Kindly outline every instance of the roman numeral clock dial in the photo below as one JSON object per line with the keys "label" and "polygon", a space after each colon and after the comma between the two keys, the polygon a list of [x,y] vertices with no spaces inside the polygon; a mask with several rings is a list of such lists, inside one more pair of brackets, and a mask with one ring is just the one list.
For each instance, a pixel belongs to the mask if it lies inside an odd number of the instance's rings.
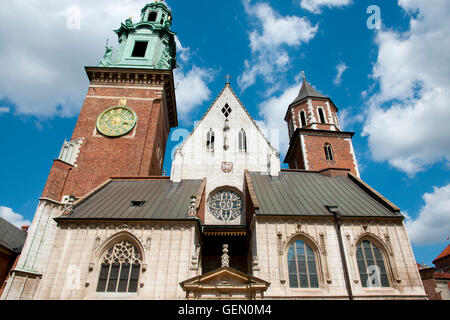
{"label": "roman numeral clock dial", "polygon": [[137,122],[137,117],[135,112],[127,107],[117,106],[108,109],[102,112],[98,118],[97,123],[97,130],[102,134],[109,137],[117,137],[122,136],[128,133],[133,129]]}

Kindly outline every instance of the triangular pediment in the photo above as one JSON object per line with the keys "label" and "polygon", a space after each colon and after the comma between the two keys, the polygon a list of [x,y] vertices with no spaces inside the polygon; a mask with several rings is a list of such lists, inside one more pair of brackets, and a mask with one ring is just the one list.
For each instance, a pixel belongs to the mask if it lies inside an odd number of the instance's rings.
{"label": "triangular pediment", "polygon": [[252,125],[256,130],[262,137],[267,144],[271,149],[276,150],[271,144],[256,122],[242,103],[234,91],[228,83],[227,83],[207,110],[202,117],[197,123],[193,129],[188,137],[181,143],[180,148],[182,148],[186,143],[194,134],[195,132],[201,124],[208,116],[212,111],[213,108],[219,100],[227,100],[223,97],[227,96],[230,100],[235,102],[235,105],[238,105],[243,111],[245,115],[249,120],[252,124]]}
{"label": "triangular pediment", "polygon": [[265,292],[271,283],[229,267],[221,267],[202,275],[197,276],[179,283],[184,290],[188,289],[211,289],[216,288],[218,289],[229,288],[233,290],[256,288],[260,288]]}

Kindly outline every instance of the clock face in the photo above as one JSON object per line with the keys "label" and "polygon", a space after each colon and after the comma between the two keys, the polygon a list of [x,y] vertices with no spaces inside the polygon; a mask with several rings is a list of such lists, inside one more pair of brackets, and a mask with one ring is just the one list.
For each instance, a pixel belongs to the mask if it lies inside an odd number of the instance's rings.
{"label": "clock face", "polygon": [[128,108],[124,107],[113,107],[104,111],[99,117],[97,121],[97,130],[102,134],[111,137],[116,137],[124,135],[131,131],[134,127],[137,121],[137,117],[134,111]]}

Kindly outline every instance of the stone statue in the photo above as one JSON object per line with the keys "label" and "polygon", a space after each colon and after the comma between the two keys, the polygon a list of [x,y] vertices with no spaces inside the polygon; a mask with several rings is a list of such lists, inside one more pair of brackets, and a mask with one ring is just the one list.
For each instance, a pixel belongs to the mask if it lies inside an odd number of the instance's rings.
{"label": "stone statue", "polygon": [[229,258],[230,258],[228,254],[229,250],[228,249],[228,245],[226,244],[223,245],[223,251],[222,249],[223,255],[221,257],[221,263],[222,267],[229,267]]}
{"label": "stone statue", "polygon": [[99,61],[98,67],[108,67],[112,65],[113,64],[112,60],[113,48],[111,47],[106,46],[106,48],[104,56],[100,62]]}

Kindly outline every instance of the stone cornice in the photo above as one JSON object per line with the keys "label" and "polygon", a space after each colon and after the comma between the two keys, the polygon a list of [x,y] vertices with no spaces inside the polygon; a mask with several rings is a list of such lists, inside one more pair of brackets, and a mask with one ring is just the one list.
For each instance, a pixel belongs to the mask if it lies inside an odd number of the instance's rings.
{"label": "stone cornice", "polygon": [[102,84],[128,86],[126,85],[155,86],[161,86],[161,88],[165,93],[165,100],[168,109],[169,123],[170,127],[177,127],[178,123],[175,92],[173,74],[172,70],[149,69],[141,68],[104,67],[91,67],[87,66],[85,69],[90,82],[90,84]]}

